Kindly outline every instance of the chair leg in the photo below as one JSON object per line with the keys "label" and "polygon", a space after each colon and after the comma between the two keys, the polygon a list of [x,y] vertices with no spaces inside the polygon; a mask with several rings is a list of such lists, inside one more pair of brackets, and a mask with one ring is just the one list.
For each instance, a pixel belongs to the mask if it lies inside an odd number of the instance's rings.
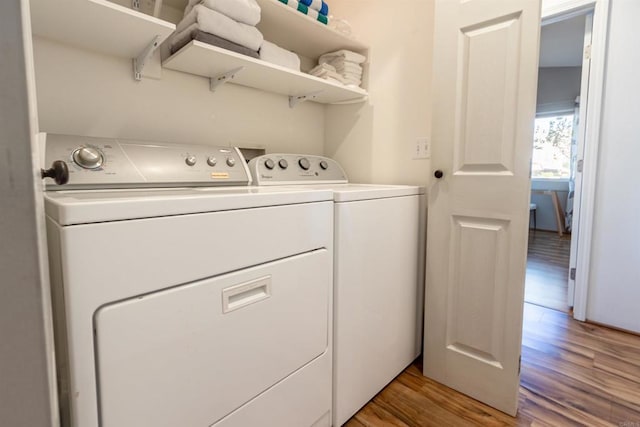
{"label": "chair leg", "polygon": [[536,215],[537,209],[533,211],[533,215],[534,229],[535,231],[537,228],[536,219]]}

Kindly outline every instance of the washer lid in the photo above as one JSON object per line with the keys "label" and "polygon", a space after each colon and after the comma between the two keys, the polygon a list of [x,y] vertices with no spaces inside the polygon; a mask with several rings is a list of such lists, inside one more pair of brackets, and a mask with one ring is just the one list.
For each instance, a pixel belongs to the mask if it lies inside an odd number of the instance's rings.
{"label": "washer lid", "polygon": [[425,190],[424,187],[400,185],[355,184],[319,184],[315,185],[304,185],[305,188],[317,190],[329,190],[333,191],[333,198],[335,202],[345,202],[385,198],[407,196],[424,194]]}
{"label": "washer lid", "polygon": [[61,225],[68,225],[177,215],[283,205],[324,201],[332,201],[333,195],[332,191],[305,187],[199,187],[197,188],[177,188],[149,189],[69,191],[46,192],[45,197],[45,210],[47,215]]}

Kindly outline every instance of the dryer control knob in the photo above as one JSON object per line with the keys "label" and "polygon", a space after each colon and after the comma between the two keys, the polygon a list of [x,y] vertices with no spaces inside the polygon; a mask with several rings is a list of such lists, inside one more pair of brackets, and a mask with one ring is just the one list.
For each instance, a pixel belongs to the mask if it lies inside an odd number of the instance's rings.
{"label": "dryer control knob", "polygon": [[217,163],[217,159],[215,157],[211,156],[207,158],[207,164],[212,167],[214,167]]}
{"label": "dryer control knob", "polygon": [[194,156],[191,155],[186,157],[185,162],[188,166],[193,166],[196,164],[197,160],[198,159]]}
{"label": "dryer control knob", "polygon": [[288,162],[284,159],[280,159],[282,160],[279,160],[278,164],[281,169],[287,169],[288,165]]}
{"label": "dryer control knob", "polygon": [[75,163],[85,169],[96,169],[102,166],[104,159],[103,155],[98,149],[91,147],[81,147],[75,150],[72,156]]}
{"label": "dryer control knob", "polygon": [[323,170],[327,170],[328,168],[328,162],[324,160],[321,160],[319,164],[321,169]]}
{"label": "dryer control knob", "polygon": [[298,162],[299,166],[304,170],[309,170],[310,166],[310,163],[308,159],[306,158],[301,158]]}
{"label": "dryer control knob", "polygon": [[232,167],[236,164],[236,160],[232,157],[228,157],[226,161],[226,164],[230,167]]}
{"label": "dryer control knob", "polygon": [[271,159],[269,158],[265,160],[264,164],[266,168],[270,170],[274,169],[275,165],[274,161]]}

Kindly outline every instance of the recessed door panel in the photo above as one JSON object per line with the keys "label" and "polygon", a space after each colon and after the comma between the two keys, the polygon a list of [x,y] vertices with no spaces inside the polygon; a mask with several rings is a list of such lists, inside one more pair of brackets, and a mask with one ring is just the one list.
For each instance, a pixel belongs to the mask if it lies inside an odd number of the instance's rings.
{"label": "recessed door panel", "polygon": [[456,173],[511,174],[513,169],[515,130],[514,118],[517,113],[517,104],[520,38],[520,14],[518,13],[475,24],[460,30],[459,38],[460,68],[457,107],[458,111],[455,160]]}
{"label": "recessed door panel", "polygon": [[504,321],[503,315],[507,289],[508,221],[491,219],[454,216],[451,247],[451,292],[449,296],[450,305],[448,315],[449,319],[447,323],[448,350],[464,354],[495,367],[502,368]]}

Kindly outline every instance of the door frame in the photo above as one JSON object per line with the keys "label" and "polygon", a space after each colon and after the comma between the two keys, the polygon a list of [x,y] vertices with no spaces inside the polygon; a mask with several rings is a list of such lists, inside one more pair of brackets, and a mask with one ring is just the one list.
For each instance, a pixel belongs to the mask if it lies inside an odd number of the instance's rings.
{"label": "door frame", "polygon": [[2,341],[0,348],[0,376],[6,387],[0,387],[0,425],[30,425],[59,426],[55,370],[52,320],[49,287],[44,206],[36,137],[38,125],[35,88],[35,77],[29,0],[0,1],[0,44],[7,60],[0,65],[0,163],[3,174],[0,190],[3,206],[0,210],[0,263],[2,296],[0,300],[0,334]]}
{"label": "door frame", "polygon": [[577,247],[575,289],[573,315],[576,320],[585,321],[587,312],[591,251],[593,235],[594,214],[597,178],[598,155],[600,142],[600,133],[606,58],[608,22],[610,0],[543,0],[541,17],[542,23],[547,24],[559,21],[575,15],[582,14],[589,10],[593,10],[593,19],[590,76],[588,86],[587,112],[585,124],[584,151],[580,213],[578,220],[580,235]]}

